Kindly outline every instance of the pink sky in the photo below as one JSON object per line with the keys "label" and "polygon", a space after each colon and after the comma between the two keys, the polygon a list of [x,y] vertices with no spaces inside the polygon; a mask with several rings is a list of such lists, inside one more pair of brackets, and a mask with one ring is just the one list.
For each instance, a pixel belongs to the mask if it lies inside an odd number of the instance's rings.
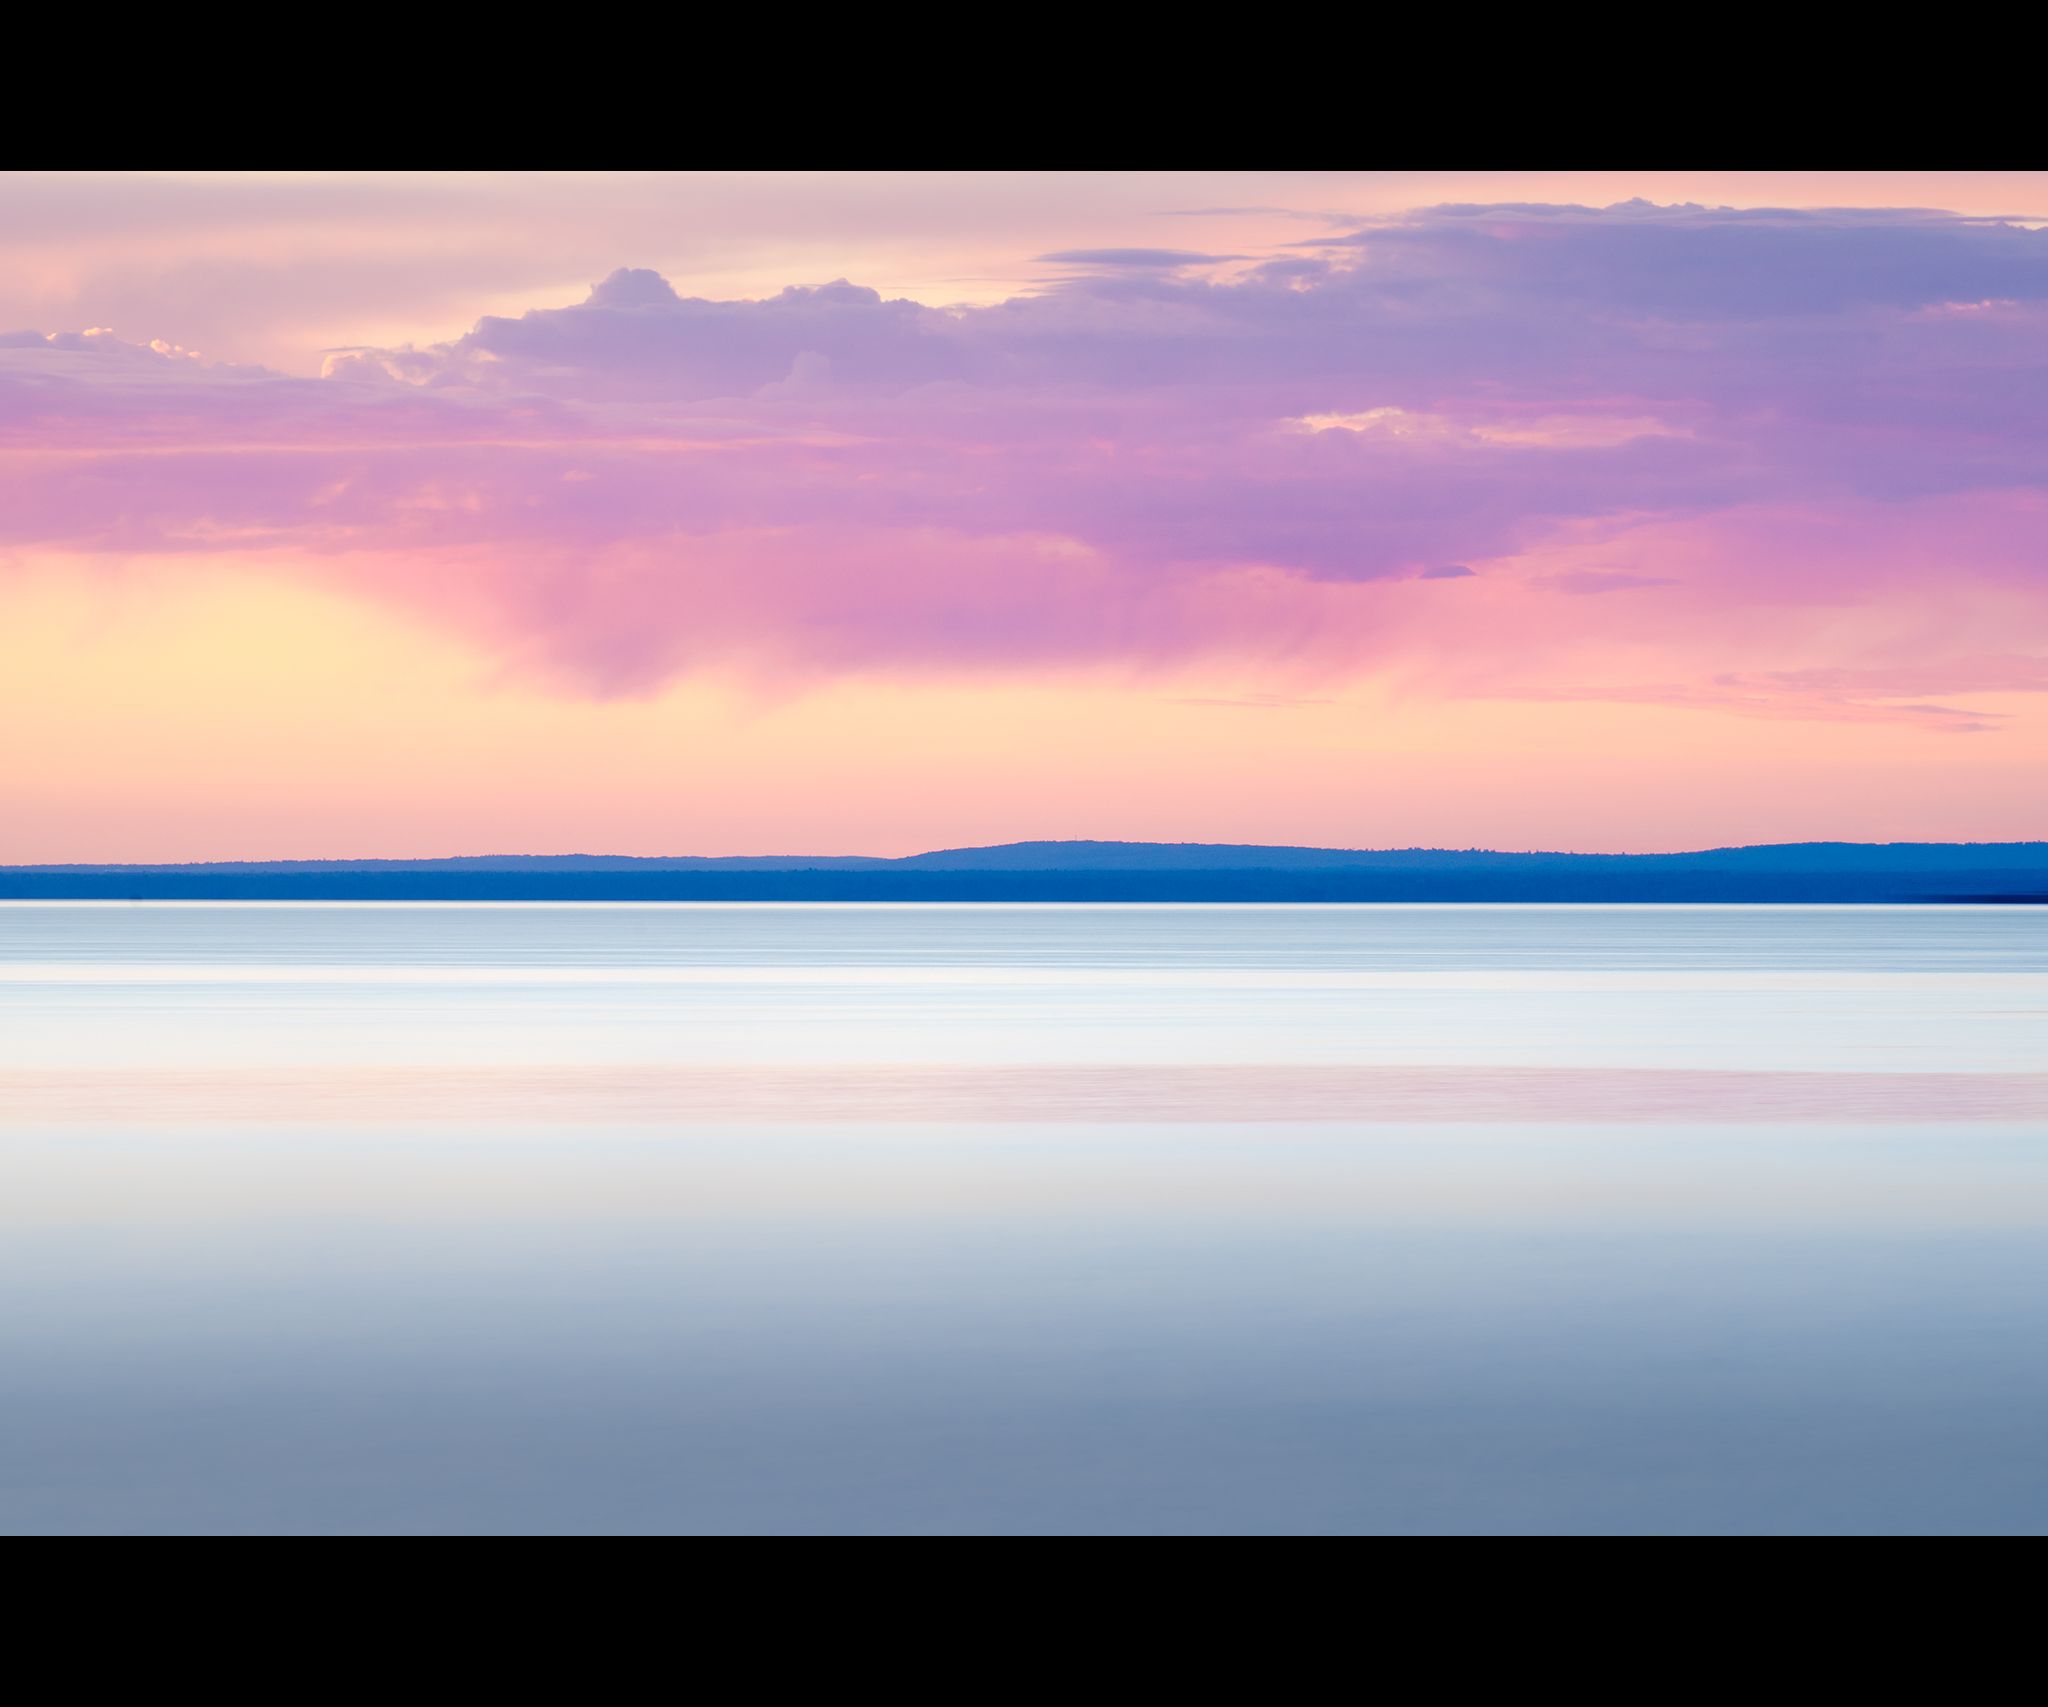
{"label": "pink sky", "polygon": [[582,852],[872,852],[1046,836],[1644,850],[1783,839],[2014,839],[2047,836],[2048,180],[2041,175],[1423,175],[572,177],[10,176],[0,189],[0,862]]}

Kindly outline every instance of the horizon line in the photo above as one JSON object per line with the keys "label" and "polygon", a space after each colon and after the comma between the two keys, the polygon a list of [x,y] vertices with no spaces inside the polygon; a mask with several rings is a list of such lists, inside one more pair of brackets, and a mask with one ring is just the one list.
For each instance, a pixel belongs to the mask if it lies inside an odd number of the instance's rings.
{"label": "horizon line", "polygon": [[612,861],[651,865],[682,861],[716,864],[764,860],[897,865],[949,855],[996,854],[1011,850],[1101,849],[1343,855],[1352,857],[1428,855],[1566,859],[1677,859],[1729,853],[1756,853],[1780,850],[2048,850],[2048,837],[2019,840],[1947,840],[1929,839],[1855,840],[1838,838],[1717,844],[1659,851],[1504,847],[1476,845],[1411,844],[1368,847],[1292,843],[1072,837],[1025,839],[983,844],[951,844],[899,854],[792,852],[635,854],[576,850],[557,852],[489,852],[427,855],[339,854],[138,860],[49,860],[0,863],[0,872],[44,872],[204,870],[254,866],[406,866],[466,864],[482,861]]}

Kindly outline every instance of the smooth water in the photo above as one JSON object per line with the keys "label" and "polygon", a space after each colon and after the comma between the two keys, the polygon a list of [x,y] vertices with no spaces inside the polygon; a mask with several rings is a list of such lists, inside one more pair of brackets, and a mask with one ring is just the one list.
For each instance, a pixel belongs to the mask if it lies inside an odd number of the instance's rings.
{"label": "smooth water", "polygon": [[393,906],[0,905],[0,1531],[2048,1531],[2048,908]]}

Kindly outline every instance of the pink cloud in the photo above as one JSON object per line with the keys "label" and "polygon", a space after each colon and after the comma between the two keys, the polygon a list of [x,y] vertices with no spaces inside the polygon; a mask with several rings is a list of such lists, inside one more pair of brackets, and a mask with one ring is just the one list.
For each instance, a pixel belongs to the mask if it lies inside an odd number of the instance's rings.
{"label": "pink cloud", "polygon": [[[1060,249],[1065,274],[1038,293],[951,311],[842,282],[742,301],[690,298],[648,269],[615,271],[576,306],[489,317],[442,345],[337,351],[321,381],[215,364],[98,334],[0,336],[0,551],[57,548],[132,555],[269,554],[467,634],[503,663],[600,696],[644,692],[689,671],[1035,670],[1232,656],[1309,674],[1371,663],[1482,691],[1569,695],[1586,668],[1621,682],[1652,653],[1682,671],[1662,700],[1749,715],[1870,718],[1929,728],[1992,727],[1996,718],[1923,701],[1922,692],[2037,691],[2033,677],[1942,673],[1987,643],[1938,611],[1947,586],[1990,583],[2038,613],[2048,427],[2048,232],[1948,215],[1512,206],[1420,212],[1305,241],[1300,256],[1217,277],[1196,251]],[[1981,685],[1918,689],[1869,685],[1949,679]]]}

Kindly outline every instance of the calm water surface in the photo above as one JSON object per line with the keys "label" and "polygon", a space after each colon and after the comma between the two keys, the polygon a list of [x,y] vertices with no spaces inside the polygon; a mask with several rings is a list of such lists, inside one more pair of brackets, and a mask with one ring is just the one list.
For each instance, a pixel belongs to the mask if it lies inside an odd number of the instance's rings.
{"label": "calm water surface", "polygon": [[2048,1531],[2048,908],[385,906],[0,905],[0,1531],[1239,1531]]}

